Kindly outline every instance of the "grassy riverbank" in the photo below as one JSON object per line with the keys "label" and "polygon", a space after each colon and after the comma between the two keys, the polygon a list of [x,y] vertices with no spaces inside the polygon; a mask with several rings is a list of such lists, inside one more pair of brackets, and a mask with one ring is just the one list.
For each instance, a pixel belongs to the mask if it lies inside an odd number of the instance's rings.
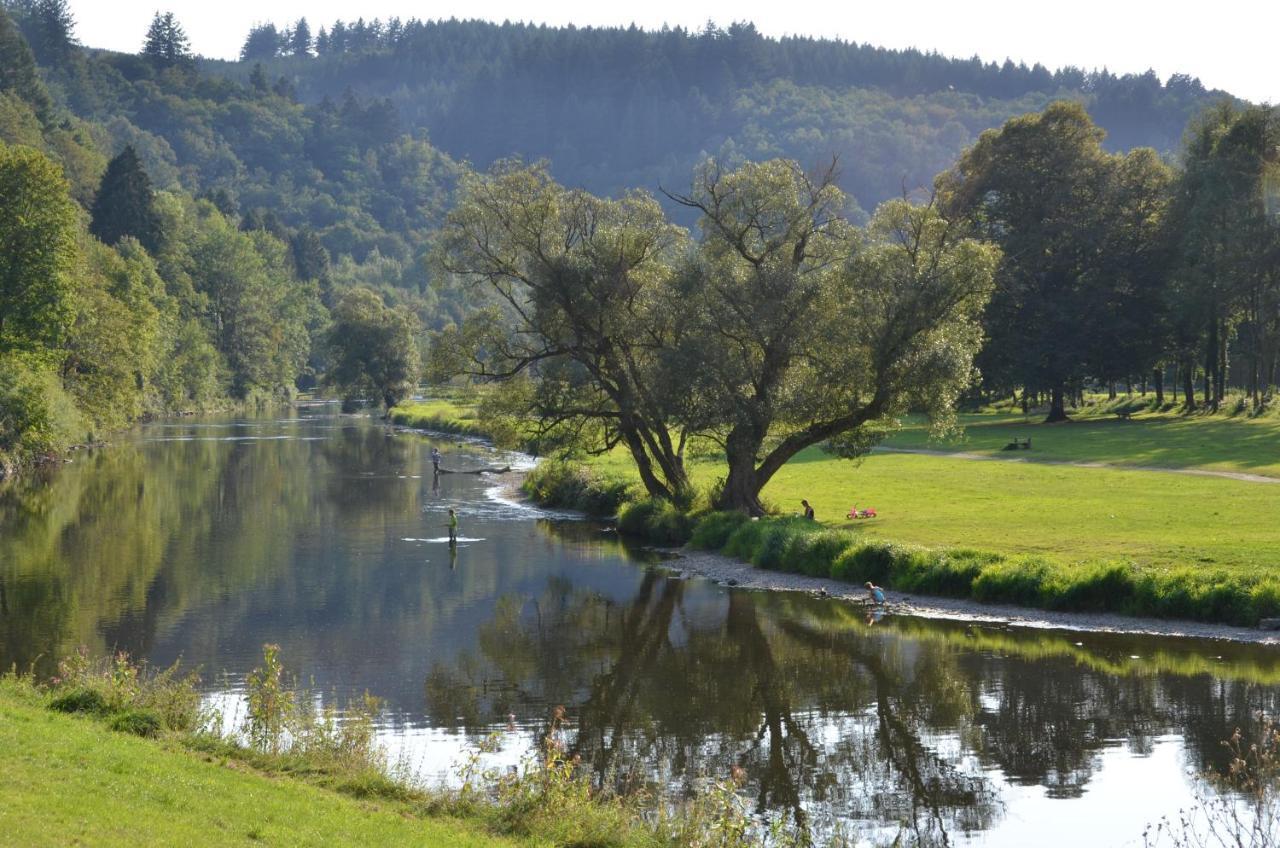
{"label": "grassy riverbank", "polygon": [[[1080,467],[1055,463],[1066,461],[1266,474],[1280,468],[1280,419],[1226,416],[1139,415],[1128,421],[1103,410],[1070,424],[1042,425],[1005,413],[965,416],[966,437],[951,443],[930,442],[923,425],[909,423],[885,447],[974,452],[1029,462],[975,461],[956,457],[883,452],[851,464],[811,448],[782,469],[763,494],[783,514],[796,512],[802,496],[816,507],[818,524],[774,518],[735,529],[737,539],[697,526],[699,519],[649,505],[622,509],[621,527],[669,543],[686,537],[766,567],[854,581],[876,580],[897,589],[1052,609],[1103,611],[1253,625],[1259,618],[1280,615],[1280,526],[1268,519],[1280,504],[1280,485],[1121,467]],[[628,456],[617,453],[591,461],[588,470],[542,469],[530,479],[530,492],[566,506],[611,505],[640,497]],[[715,460],[695,460],[689,465],[696,485],[708,487],[723,470]],[[844,517],[853,504],[878,509],[876,519],[855,522]],[[1013,438],[1032,438],[1033,450],[1007,454],[999,450]]]}
{"label": "grassy riverbank", "polygon": [[[478,757],[459,770],[460,788],[427,787],[385,757],[373,735],[380,703],[367,695],[339,715],[289,683],[275,647],[267,645],[261,666],[246,676],[244,722],[229,732],[223,717],[202,706],[195,676],[135,666],[123,655],[95,660],[82,652],[60,661],[58,675],[44,682],[14,672],[0,677],[0,773],[5,779],[5,803],[0,806],[0,833],[23,834],[22,845],[218,845],[259,842],[272,845],[532,846],[595,846],[599,848],[675,848],[697,843],[712,848],[764,845],[765,834],[759,831],[731,784],[709,784],[704,794],[682,801],[679,808],[653,807],[648,795],[621,796],[595,788],[585,770],[567,758],[558,740],[567,717],[560,707],[549,718],[549,733],[518,770],[490,769]],[[789,848],[791,840],[771,839],[770,845]]]}
{"label": "grassy riverbank", "polygon": [[433,398],[428,400],[403,403],[389,410],[388,417],[391,422],[400,426],[486,439],[489,435],[479,422],[475,407],[466,403],[440,398]]}
{"label": "grassy riverbank", "polygon": [[35,692],[21,692],[11,685],[0,691],[0,769],[5,779],[5,800],[0,809],[0,831],[28,846],[93,845],[97,846],[180,845],[196,846],[252,843],[305,846],[352,845],[496,846],[534,845],[538,843],[504,838],[486,829],[482,823],[426,815],[410,801],[354,798],[295,779],[285,779],[213,752],[201,752],[173,739],[156,741],[111,731],[98,721],[51,712]]}
{"label": "grassy riverbank", "polygon": [[[949,441],[932,441],[923,423],[910,421],[877,452],[858,463],[836,459],[815,448],[801,453],[778,473],[763,493],[781,516],[797,511],[801,497],[815,505],[818,525],[767,518],[735,541],[704,536],[703,547],[721,549],[765,567],[856,581],[874,580],[904,590],[1053,609],[1103,611],[1250,625],[1280,614],[1280,525],[1268,519],[1280,504],[1280,484],[1169,472],[1161,469],[1280,477],[1280,418],[1228,414],[1185,416],[1139,409],[1136,402],[1118,401],[1081,409],[1072,423],[1045,425],[1018,412],[1001,411],[962,415],[963,436]],[[671,545],[694,538],[705,509],[688,513],[644,502],[629,455],[617,451],[585,462],[545,464],[526,481],[526,492],[542,503],[620,517],[620,529]],[[455,400],[418,405],[418,420],[435,420],[435,429],[477,427],[474,410]],[[695,485],[708,489],[724,471],[715,456],[688,461]],[[853,504],[878,510],[876,519],[856,521],[844,517]],[[1032,450],[1003,451],[1016,438],[1032,440]],[[928,450],[938,454],[897,453],[893,450]]]}

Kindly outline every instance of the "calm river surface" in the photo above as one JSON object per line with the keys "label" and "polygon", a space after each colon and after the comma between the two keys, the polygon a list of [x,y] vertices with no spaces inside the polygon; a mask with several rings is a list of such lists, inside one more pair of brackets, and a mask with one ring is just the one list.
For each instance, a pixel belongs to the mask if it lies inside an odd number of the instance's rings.
{"label": "calm river surface", "polygon": [[[430,779],[447,779],[461,753],[496,730],[504,734],[499,760],[514,763],[530,750],[556,704],[567,707],[570,746],[605,780],[648,781],[677,792],[741,766],[749,778],[743,790],[766,816],[800,816],[824,831],[836,826],[884,841],[904,830],[930,845],[1141,845],[1144,825],[1190,802],[1189,772],[1223,760],[1220,741],[1258,709],[1280,707],[1280,653],[1274,648],[999,628],[891,617],[870,627],[852,605],[794,595],[765,595],[672,576],[654,556],[628,550],[606,528],[506,501],[502,477],[443,474],[433,486],[428,451],[440,445],[446,468],[477,468],[512,461],[477,445],[387,431],[374,422],[315,406],[276,417],[158,421],[47,476],[0,487],[0,665],[52,670],[58,657],[84,644],[97,653],[117,648],[155,663],[199,665],[207,690],[235,710],[243,677],[260,659],[263,642],[279,643],[286,666],[323,700],[341,705],[365,690],[386,699],[382,737],[393,757]],[[459,511],[464,541],[453,556],[442,542],[449,506]]]}

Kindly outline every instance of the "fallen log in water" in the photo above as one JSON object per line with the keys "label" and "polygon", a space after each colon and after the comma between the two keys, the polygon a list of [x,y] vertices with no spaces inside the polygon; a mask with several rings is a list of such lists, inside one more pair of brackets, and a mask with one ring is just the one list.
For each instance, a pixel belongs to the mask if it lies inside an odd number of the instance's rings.
{"label": "fallen log in water", "polygon": [[460,470],[442,468],[436,469],[437,473],[444,474],[482,474],[486,473],[499,474],[507,473],[511,472],[511,466],[506,466],[501,468],[492,467],[488,467],[476,469]]}

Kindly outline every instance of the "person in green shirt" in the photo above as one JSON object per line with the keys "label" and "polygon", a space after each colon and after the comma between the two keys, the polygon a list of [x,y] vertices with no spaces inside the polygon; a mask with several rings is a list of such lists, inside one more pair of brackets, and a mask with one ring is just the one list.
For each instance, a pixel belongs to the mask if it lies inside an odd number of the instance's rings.
{"label": "person in green shirt", "polygon": [[457,542],[458,526],[458,519],[455,509],[449,508],[449,543],[454,546]]}

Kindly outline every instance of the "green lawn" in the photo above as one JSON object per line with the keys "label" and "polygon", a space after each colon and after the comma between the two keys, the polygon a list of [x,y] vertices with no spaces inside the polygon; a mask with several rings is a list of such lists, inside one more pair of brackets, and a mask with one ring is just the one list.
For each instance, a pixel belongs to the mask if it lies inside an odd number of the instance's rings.
{"label": "green lawn", "polygon": [[0,691],[0,785],[4,786],[0,814],[0,843],[30,846],[163,846],[246,845],[299,846],[363,845],[446,846],[514,846],[524,844],[493,836],[474,824],[450,819],[422,817],[392,803],[365,803],[291,779],[272,779],[253,772],[211,762],[172,743],[159,743],[108,731],[100,722],[53,713],[36,704]]}
{"label": "green lawn", "polygon": [[[926,426],[912,421],[885,443],[885,447],[969,452],[1030,459],[1103,462],[1109,464],[1232,471],[1280,477],[1280,417],[1266,416],[1251,419],[1245,416],[1183,416],[1175,414],[1136,414],[1128,422],[1108,413],[1078,416],[1077,420],[1053,425],[1040,424],[1043,415],[1024,416],[1010,413],[962,414],[963,436],[942,442],[930,440]],[[1016,438],[1032,438],[1032,449],[1005,453],[1001,449]]]}
{"label": "green lawn", "polygon": [[[1011,554],[1035,553],[1068,562],[1119,558],[1156,566],[1190,565],[1280,571],[1280,485],[1149,471],[954,458],[877,452],[859,462],[835,459],[815,448],[805,451],[783,468],[764,490],[765,500],[782,513],[799,513],[801,497],[810,500],[823,524],[856,530],[872,538],[937,547],[973,548]],[[1280,476],[1280,421],[1273,419],[1180,418],[1165,416],[1129,421],[1091,420],[1055,425],[1023,423],[1021,415],[966,415],[964,440],[948,446],[930,442],[923,424],[908,424],[889,444],[895,447],[924,447],[1032,458],[1239,471]],[[619,451],[593,462],[606,474],[634,476],[627,454]],[[704,486],[725,473],[721,463],[698,460],[690,465],[696,483]],[[998,450],[1014,435],[1032,438],[1034,449],[1007,455]],[[879,518],[852,522],[843,518],[854,503],[878,509]]]}
{"label": "green lawn", "polygon": [[[766,488],[764,498],[781,512],[799,512],[799,499],[809,498],[823,524],[857,530],[869,537],[936,547],[974,548],[1011,554],[1034,553],[1065,561],[1124,559],[1155,566],[1210,565],[1233,569],[1280,570],[1280,485],[1138,470],[1142,466],[1240,472],[1280,478],[1280,417],[1215,416],[1139,413],[1126,422],[1103,410],[1061,424],[1044,425],[1040,414],[984,413],[962,415],[963,435],[947,442],[932,441],[923,422],[909,420],[884,447],[966,452],[1030,462],[1003,462],[878,452],[857,463],[832,458],[815,448],[804,452],[785,467]],[[635,478],[628,454],[619,450],[591,462],[605,474]],[[722,464],[713,460],[694,460],[690,467],[696,483],[704,486],[725,473]],[[467,420],[471,410],[449,401],[431,401],[432,414]],[[853,503],[877,508],[880,517],[869,521],[849,521],[843,518]],[[1096,462],[1136,469],[1088,468],[1038,463],[1034,460]],[[1007,453],[1000,449],[1014,438],[1032,438],[1033,449]]]}

